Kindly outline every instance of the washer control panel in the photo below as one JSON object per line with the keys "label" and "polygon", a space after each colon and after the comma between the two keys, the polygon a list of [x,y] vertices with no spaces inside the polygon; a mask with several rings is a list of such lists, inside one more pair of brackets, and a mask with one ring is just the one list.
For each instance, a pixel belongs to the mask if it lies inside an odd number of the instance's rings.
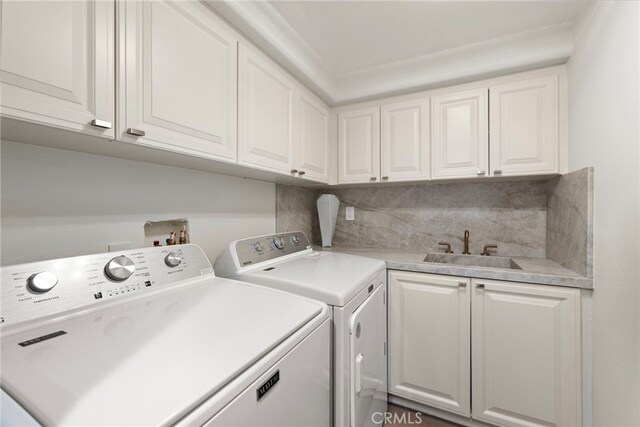
{"label": "washer control panel", "polygon": [[119,253],[106,253],[10,266],[0,268],[1,290],[0,325],[5,325],[49,315],[77,308],[101,303],[110,299],[140,294],[149,291],[174,285],[180,281],[204,275],[213,275],[213,269],[202,249],[195,245],[188,244],[166,247],[159,247],[130,250]]}
{"label": "washer control panel", "polygon": [[309,249],[311,245],[306,236],[301,232],[289,232],[280,234],[270,235],[247,239],[237,241],[235,244],[235,251],[237,255],[240,267],[244,267]]}

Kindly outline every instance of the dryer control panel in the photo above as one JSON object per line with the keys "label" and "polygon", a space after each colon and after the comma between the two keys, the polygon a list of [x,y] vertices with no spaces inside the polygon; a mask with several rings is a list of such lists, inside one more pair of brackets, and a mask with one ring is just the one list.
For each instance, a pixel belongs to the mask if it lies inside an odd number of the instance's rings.
{"label": "dryer control panel", "polygon": [[137,295],[157,289],[169,287],[185,280],[209,274],[213,276],[213,268],[201,248],[192,244],[148,248],[112,253],[106,253],[53,260],[3,267],[0,270],[1,286],[0,325],[5,325],[55,314],[69,310],[102,303],[115,298]]}
{"label": "dryer control panel", "polygon": [[311,244],[305,235],[301,232],[289,232],[285,233],[263,236],[235,241],[235,250],[240,267],[245,267],[265,261],[270,260],[306,250],[311,248]]}

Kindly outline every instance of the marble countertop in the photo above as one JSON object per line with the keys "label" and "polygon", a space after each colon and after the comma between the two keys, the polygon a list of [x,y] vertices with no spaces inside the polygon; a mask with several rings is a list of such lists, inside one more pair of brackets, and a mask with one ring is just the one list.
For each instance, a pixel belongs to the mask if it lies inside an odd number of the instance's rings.
{"label": "marble countertop", "polygon": [[578,274],[548,259],[542,258],[510,257],[523,269],[519,270],[513,269],[495,268],[423,262],[427,252],[414,252],[385,249],[379,250],[370,248],[350,247],[344,246],[324,247],[314,246],[314,250],[335,252],[363,256],[382,260],[386,262],[388,269],[420,272],[478,278],[502,280],[549,285],[589,289],[593,289],[593,280]]}

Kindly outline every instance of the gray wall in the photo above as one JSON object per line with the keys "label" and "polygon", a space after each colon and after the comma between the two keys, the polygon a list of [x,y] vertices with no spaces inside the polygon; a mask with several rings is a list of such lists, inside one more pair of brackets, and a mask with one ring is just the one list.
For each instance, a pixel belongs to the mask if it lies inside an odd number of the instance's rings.
{"label": "gray wall", "polygon": [[184,218],[189,219],[191,240],[203,248],[212,262],[230,240],[275,232],[275,184],[203,172],[14,143],[1,142],[1,264],[6,265],[107,251],[109,243],[130,242],[135,247],[144,246],[144,221]]}

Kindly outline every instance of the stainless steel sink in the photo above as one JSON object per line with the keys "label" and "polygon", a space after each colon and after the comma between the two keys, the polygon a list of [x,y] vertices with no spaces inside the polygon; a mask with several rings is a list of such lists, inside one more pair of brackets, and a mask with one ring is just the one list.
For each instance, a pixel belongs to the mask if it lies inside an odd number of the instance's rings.
{"label": "stainless steel sink", "polygon": [[423,261],[431,263],[440,263],[484,267],[510,269],[522,269],[518,264],[514,262],[512,258],[495,256],[487,256],[465,255],[457,254],[435,253],[427,253],[427,254]]}

